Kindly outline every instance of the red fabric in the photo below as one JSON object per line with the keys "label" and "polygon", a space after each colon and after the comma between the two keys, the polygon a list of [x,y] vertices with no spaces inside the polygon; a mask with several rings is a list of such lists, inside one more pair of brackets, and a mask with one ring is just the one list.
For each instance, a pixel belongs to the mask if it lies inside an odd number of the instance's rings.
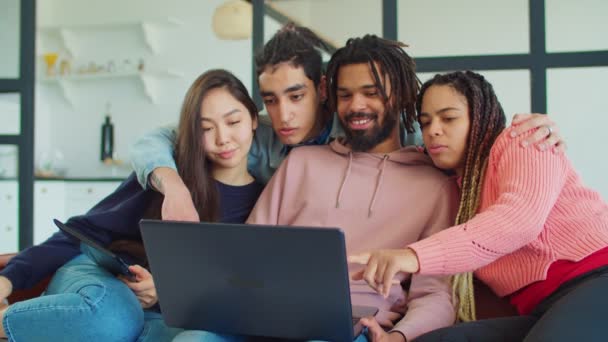
{"label": "red fabric", "polygon": [[608,246],[592,254],[578,262],[574,262],[565,260],[558,260],[551,264],[548,270],[546,280],[536,282],[524,288],[512,295],[510,301],[517,309],[521,315],[527,315],[543,300],[549,296],[563,284],[568,281],[597,268],[608,264]]}

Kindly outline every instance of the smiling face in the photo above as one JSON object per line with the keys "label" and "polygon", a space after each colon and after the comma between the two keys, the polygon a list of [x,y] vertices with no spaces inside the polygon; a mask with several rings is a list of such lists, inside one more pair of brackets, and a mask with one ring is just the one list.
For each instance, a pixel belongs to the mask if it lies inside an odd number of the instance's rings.
{"label": "smiling face", "polygon": [[424,143],[433,162],[438,168],[455,171],[461,177],[464,167],[470,127],[470,119],[468,105],[466,98],[449,85],[433,85],[428,88],[423,97],[419,117]]}
{"label": "smiling face", "polygon": [[257,120],[252,119],[252,116],[245,106],[235,98],[225,88],[215,88],[208,92],[202,101],[200,115],[206,156],[212,163],[212,169],[214,173],[223,170],[240,168],[246,173],[247,157],[253,138],[254,130],[257,126]]}
{"label": "smiling face", "polygon": [[283,144],[290,145],[298,144],[315,137],[320,132],[320,107],[321,95],[324,91],[324,82],[317,88],[312,80],[307,77],[302,66],[297,67],[288,62],[284,62],[277,65],[267,66],[258,78],[261,95],[267,111],[272,122],[273,129]]}
{"label": "smiling face", "polygon": [[[400,147],[400,143],[396,125],[398,116],[393,113],[388,113],[381,91],[375,81],[370,66],[366,63],[344,65],[339,68],[337,79],[337,113],[346,134],[349,143],[354,151],[365,151],[383,153],[394,151]],[[384,83],[385,93],[390,94],[390,85],[385,79]],[[376,69],[380,71],[377,64]]]}

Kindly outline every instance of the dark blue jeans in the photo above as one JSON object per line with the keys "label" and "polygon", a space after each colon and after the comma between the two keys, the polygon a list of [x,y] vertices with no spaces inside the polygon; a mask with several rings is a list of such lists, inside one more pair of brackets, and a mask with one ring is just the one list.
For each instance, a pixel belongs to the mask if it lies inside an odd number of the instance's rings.
{"label": "dark blue jeans", "polygon": [[459,324],[431,332],[417,338],[415,342],[462,342],[466,341],[509,342],[521,341],[530,342],[550,341],[551,342],[571,341],[600,342],[608,341],[608,265],[580,276],[565,283],[550,296],[540,303],[530,315],[483,320]]}

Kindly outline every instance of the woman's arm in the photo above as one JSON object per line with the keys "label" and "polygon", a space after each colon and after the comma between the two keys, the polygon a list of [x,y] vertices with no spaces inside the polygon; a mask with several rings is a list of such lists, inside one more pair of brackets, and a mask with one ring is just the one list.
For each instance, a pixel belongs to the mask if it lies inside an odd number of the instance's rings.
{"label": "woman's arm", "polygon": [[[451,228],[409,246],[417,255],[421,274],[452,274],[474,270],[484,266],[534,241],[539,235],[565,184],[569,167],[569,163],[564,154],[544,153],[534,148],[521,149],[519,143],[534,131],[514,139],[506,138],[510,133],[508,128],[496,141],[490,160],[486,173],[485,186],[496,186],[497,200],[483,211],[467,222]],[[492,174],[492,180],[488,179],[488,174]]]}
{"label": "woman's arm", "polygon": [[27,248],[11,259],[5,268],[0,271],[0,276],[6,277],[10,282],[12,286],[11,291],[31,288],[45,278],[51,275],[64,264],[80,253],[80,247],[78,243],[65,235],[61,232],[57,232],[44,242],[38,245]]}
{"label": "woman's arm", "polygon": [[[411,283],[407,295],[407,310],[403,319],[395,324],[394,330],[398,331],[404,335],[409,341],[429,331],[448,326],[454,323],[456,316],[456,311],[454,307],[452,297],[451,278],[446,276],[437,276],[414,274],[411,279]],[[458,193],[455,181],[447,178],[439,191],[432,192],[436,194],[435,205],[431,212],[429,220],[420,238],[423,239],[437,234],[453,224],[458,204]]]}
{"label": "woman's arm", "polygon": [[[435,276],[414,274],[411,279],[411,283],[407,291],[406,312],[404,317],[396,324],[390,334],[385,333],[383,329],[373,322],[363,323],[369,328],[372,335],[388,341],[399,340],[403,337],[409,341],[429,331],[448,326],[454,323],[456,316],[456,310],[453,305],[451,279],[447,276]],[[439,232],[452,224],[458,204],[458,195],[454,180],[448,179],[443,185],[441,190],[429,192],[436,195],[435,205],[430,212],[429,219],[420,237],[424,239]],[[375,284],[374,279],[382,279],[383,275],[379,274],[372,274],[364,280],[380,293],[387,296],[395,273],[388,270],[391,275],[380,284]],[[367,265],[365,270],[386,270],[392,268],[391,264],[379,265],[370,267],[371,263],[378,262],[377,256],[387,253],[398,252],[402,250],[381,250],[370,253],[363,253],[374,256],[360,262]],[[348,260],[353,261],[352,255]]]}

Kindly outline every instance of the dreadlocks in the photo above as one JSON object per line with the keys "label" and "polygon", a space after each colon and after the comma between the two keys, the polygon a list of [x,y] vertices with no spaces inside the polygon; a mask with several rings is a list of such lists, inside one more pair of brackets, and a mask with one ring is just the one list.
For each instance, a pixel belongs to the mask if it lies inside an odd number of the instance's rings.
{"label": "dreadlocks", "polygon": [[[506,121],[504,112],[495,94],[492,86],[482,75],[469,71],[455,72],[443,75],[437,75],[422,86],[416,106],[417,112],[421,112],[422,99],[427,89],[434,85],[448,85],[466,98],[468,104],[469,118],[471,123],[465,156],[464,173],[463,173],[459,208],[455,224],[461,224],[471,219],[477,212],[480,200],[480,195],[487,162],[491,148],[495,140],[505,127]],[[473,278],[472,273],[463,273],[455,276],[453,280],[453,295],[459,299],[458,318],[462,321],[468,321],[475,320],[475,306],[473,292]]]}
{"label": "dreadlocks", "polygon": [[[385,102],[387,113],[401,113],[406,129],[410,133],[414,132],[414,123],[416,119],[415,106],[416,95],[420,87],[420,83],[415,73],[415,64],[413,60],[402,48],[408,46],[400,42],[388,40],[372,35],[366,35],[361,38],[352,38],[347,41],[345,46],[337,50],[333,55],[327,67],[328,93],[328,103],[332,113],[337,110],[337,78],[340,67],[344,65],[366,63],[370,66],[377,87]],[[385,85],[387,80],[390,85],[391,93],[387,95]]]}

